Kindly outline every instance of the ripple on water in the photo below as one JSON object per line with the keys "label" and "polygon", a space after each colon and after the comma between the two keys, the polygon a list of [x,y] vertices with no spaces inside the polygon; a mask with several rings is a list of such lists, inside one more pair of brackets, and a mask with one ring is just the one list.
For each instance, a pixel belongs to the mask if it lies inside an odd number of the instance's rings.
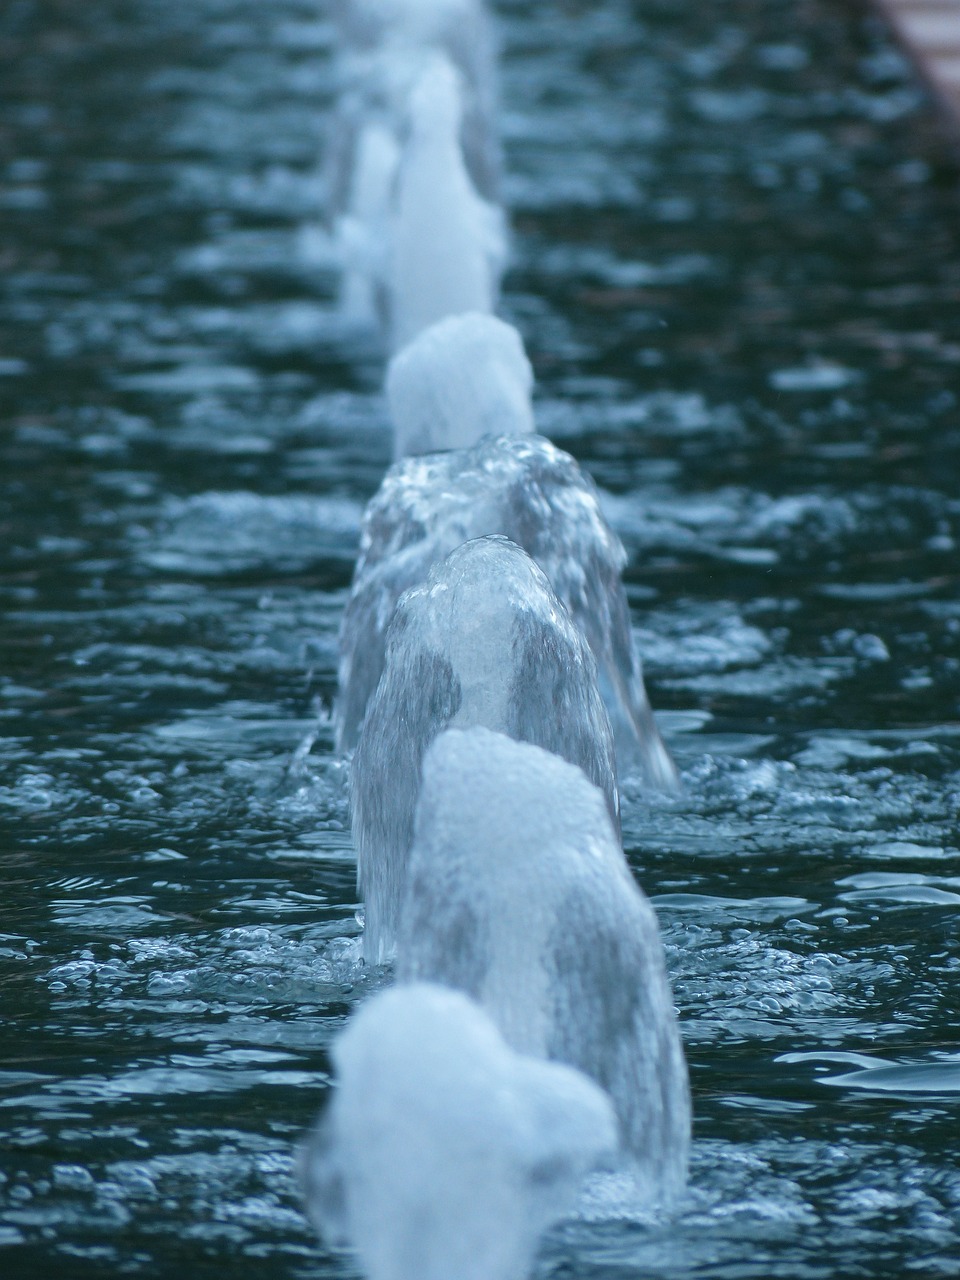
{"label": "ripple on water", "polygon": [[[960,1093],[960,1055],[939,1051],[926,1061],[909,1063],[890,1063],[885,1060],[860,1054],[823,1052],[815,1051],[781,1055],[776,1061],[788,1065],[811,1064],[817,1072],[814,1078],[818,1084],[857,1092],[910,1097],[951,1098]],[[855,1070],[839,1074],[827,1074],[835,1064],[854,1066]]]}
{"label": "ripple on water", "polygon": [[163,524],[156,545],[141,548],[141,557],[155,569],[207,576],[217,576],[268,567],[289,573],[336,556],[352,565],[358,544],[362,506],[349,500],[330,497],[262,497],[246,492],[201,494],[184,500],[167,500],[162,520]]}
{"label": "ripple on water", "polygon": [[956,1239],[956,1215],[960,1202],[960,1169],[939,1170],[919,1146],[871,1143],[851,1138],[842,1142],[798,1137],[750,1142],[701,1140],[693,1147],[692,1188],[682,1213],[669,1225],[628,1232],[611,1224],[569,1223],[550,1234],[540,1275],[564,1264],[595,1269],[598,1274],[648,1274],[677,1278],[704,1271],[734,1277],[777,1274],[811,1276],[825,1274],[821,1242],[840,1216],[846,1228],[831,1250],[829,1274],[860,1274],[865,1250],[884,1257],[884,1245],[895,1238],[911,1256],[922,1257],[931,1274],[950,1275],[955,1268],[950,1254]]}
{"label": "ripple on water", "polygon": [[[343,935],[357,932],[356,922],[342,917],[330,926],[235,926],[214,934],[192,934],[181,942],[167,935],[132,938],[124,944],[111,944],[105,958],[102,943],[83,948],[77,957],[56,965],[43,978],[50,991],[80,995],[90,1001],[140,1000],[151,1002],[160,1017],[164,1001],[200,1001],[209,1005],[225,999],[241,999],[246,1006],[320,1004],[366,982],[359,937]],[[145,923],[142,916],[135,919],[116,911],[111,916],[80,902],[72,919],[86,925],[89,935],[109,927],[115,934]]]}

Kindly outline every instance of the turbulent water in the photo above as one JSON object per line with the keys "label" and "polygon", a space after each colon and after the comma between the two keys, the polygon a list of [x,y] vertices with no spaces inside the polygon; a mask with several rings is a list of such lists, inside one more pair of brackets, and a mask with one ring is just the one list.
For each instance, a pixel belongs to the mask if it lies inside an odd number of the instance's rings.
{"label": "turbulent water", "polygon": [[[571,1222],[547,1240],[540,1275],[793,1278],[960,1275],[960,611],[956,543],[960,521],[960,240],[956,180],[929,104],[885,33],[860,7],[814,0],[679,5],[662,0],[500,0],[503,126],[513,241],[504,312],[520,326],[538,373],[538,422],[590,469],[631,556],[627,582],[652,699],[685,778],[682,797],[652,803],[627,783],[623,808],[627,853],[660,916],[691,1070],[696,1128],[689,1200],[676,1224]],[[308,0],[6,0],[0,11],[0,866],[0,1272],[6,1277],[166,1276],[341,1277],[353,1263],[315,1243],[295,1191],[295,1144],[325,1098],[330,1037],[380,976],[362,971],[344,777],[329,723],[337,634],[363,509],[389,458],[378,349],[335,319],[329,249],[321,229],[323,124],[333,91],[329,24]]]}

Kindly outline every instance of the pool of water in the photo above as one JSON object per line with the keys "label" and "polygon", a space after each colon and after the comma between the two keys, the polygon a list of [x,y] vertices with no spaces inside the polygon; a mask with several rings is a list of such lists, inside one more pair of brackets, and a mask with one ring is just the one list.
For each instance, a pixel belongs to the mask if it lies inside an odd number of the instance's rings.
{"label": "pool of water", "polygon": [[[652,698],[686,781],[680,799],[650,801],[627,781],[623,818],[628,856],[660,915],[691,1069],[696,1130],[689,1200],[675,1224],[568,1223],[547,1240],[540,1275],[807,1278],[960,1275],[960,573],[960,234],[957,178],[928,100],[870,13],[834,0],[721,0],[699,7],[654,0],[500,0],[503,126],[513,251],[503,311],[521,327],[536,368],[540,425],[592,471],[631,557],[627,582]],[[357,1001],[384,978],[362,971],[344,772],[329,727],[337,632],[363,509],[389,458],[376,345],[337,322],[329,250],[318,224],[333,37],[320,1],[5,0],[0,19],[0,1263],[4,1277],[352,1276],[350,1257],[324,1251],[302,1217],[294,1176],[296,1143],[325,1098],[329,1042]]]}

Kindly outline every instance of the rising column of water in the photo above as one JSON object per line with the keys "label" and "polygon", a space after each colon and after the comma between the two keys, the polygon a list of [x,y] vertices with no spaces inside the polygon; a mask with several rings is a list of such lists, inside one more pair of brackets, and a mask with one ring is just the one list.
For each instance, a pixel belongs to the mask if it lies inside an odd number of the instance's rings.
{"label": "rising column of water", "polygon": [[418,454],[395,464],[368,506],[362,526],[360,554],[340,633],[339,695],[336,710],[338,745],[343,750],[355,745],[366,710],[383,670],[387,630],[402,592],[424,580],[431,566],[468,538],[503,533],[532,556],[589,644],[597,663],[600,686],[613,726],[620,772],[639,772],[647,786],[670,790],[677,786],[677,773],[656,726],[645,689],[621,575],[627,554],[603,515],[595,487],[572,457],[533,433],[532,375],[519,332],[492,316],[472,314],[450,317],[426,330],[389,363],[386,386],[397,454]]}
{"label": "rising column of water", "polygon": [[[399,452],[429,455],[400,462],[367,512],[361,561],[343,626],[338,725],[341,747],[358,743],[352,769],[352,804],[360,883],[366,903],[365,955],[378,964],[392,955],[403,905],[399,978],[428,977],[474,996],[519,1056],[508,1060],[512,1088],[539,1070],[538,1110],[548,1106],[541,1059],[557,1058],[593,1077],[613,1098],[622,1148],[648,1204],[672,1202],[684,1184],[690,1120],[686,1076],[655,917],[631,877],[620,847],[613,735],[600,686],[652,782],[672,786],[677,777],[649,713],[619,576],[624,554],[574,461],[531,433],[531,376],[519,334],[492,318],[502,238],[463,161],[463,81],[434,27],[421,27],[425,63],[409,84],[407,131],[366,234],[375,238],[386,205],[389,242],[379,280],[395,357],[387,383]],[[528,1267],[539,1229],[568,1206],[576,1184],[610,1144],[584,1145],[564,1131],[548,1161],[575,1172],[544,1214],[537,1177],[521,1176],[527,1151],[542,1142],[528,1121],[522,1142],[471,1081],[476,1062],[436,1048],[448,1033],[417,987],[406,985],[392,997],[416,1021],[416,998],[424,999],[419,1033],[396,1035],[383,997],[358,1017],[336,1052],[342,1090],[306,1153],[308,1198],[323,1228],[351,1239],[376,1280],[438,1274],[519,1277]],[[429,1134],[414,1176],[400,1182],[389,1174],[414,1130]],[[597,1106],[586,1079],[566,1076],[570,1116]],[[488,1033],[479,1008],[460,1005],[463,1036]],[[549,565],[564,601],[521,547],[529,543]],[[435,1131],[436,1101],[422,1115],[424,1085],[443,1101],[444,1121]],[[459,1264],[451,1232],[460,1229],[473,1243]],[[433,473],[430,450],[454,448]],[[508,1189],[514,1214],[502,1220],[498,1207]]]}

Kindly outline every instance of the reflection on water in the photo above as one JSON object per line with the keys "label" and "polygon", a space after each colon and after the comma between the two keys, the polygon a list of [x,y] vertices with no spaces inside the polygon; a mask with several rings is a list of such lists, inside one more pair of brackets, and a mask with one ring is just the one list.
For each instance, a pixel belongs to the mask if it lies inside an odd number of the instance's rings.
{"label": "reflection on water", "polygon": [[[682,797],[649,802],[627,783],[623,822],[630,856],[661,917],[692,1069],[697,1127],[690,1201],[677,1226],[569,1223],[549,1239],[541,1272],[715,1277],[958,1274],[960,1174],[956,1151],[960,952],[960,607],[958,601],[960,286],[955,173],[946,167],[927,104],[882,30],[863,12],[818,2],[682,7],[656,0],[502,0],[504,127],[514,255],[505,298],[537,365],[539,422],[589,467],[632,557],[627,582],[652,694],[687,784]],[[329,245],[317,224],[323,113],[330,100],[329,29],[313,0],[91,3],[9,0],[0,13],[0,485],[0,847],[5,892],[0,939],[0,1263],[4,1275],[347,1275],[350,1261],[323,1253],[301,1215],[293,1177],[294,1144],[325,1094],[328,1041],[355,1002],[383,979],[362,970],[343,766],[331,754],[336,635],[363,508],[389,457],[378,387],[383,353],[333,317]]]}

